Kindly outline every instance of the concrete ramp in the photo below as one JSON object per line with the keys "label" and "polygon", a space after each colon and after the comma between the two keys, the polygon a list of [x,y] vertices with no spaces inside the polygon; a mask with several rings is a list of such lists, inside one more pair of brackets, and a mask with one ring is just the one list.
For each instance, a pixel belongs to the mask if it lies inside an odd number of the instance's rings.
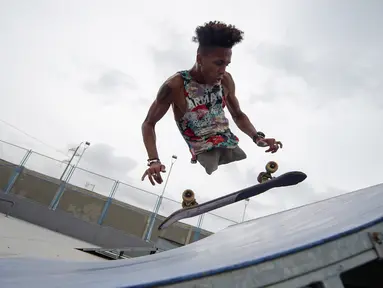
{"label": "concrete ramp", "polygon": [[[316,203],[232,226],[211,236],[186,246],[152,255],[132,259],[94,262],[79,262],[33,259],[0,259],[0,288],[19,287],[104,287],[209,287],[282,287],[286,288],[317,287],[344,287],[338,276],[343,272],[378,258],[382,250],[381,245],[367,232],[383,232],[383,185],[381,184]],[[320,282],[324,286],[308,286]],[[380,234],[374,234],[377,239]]]}

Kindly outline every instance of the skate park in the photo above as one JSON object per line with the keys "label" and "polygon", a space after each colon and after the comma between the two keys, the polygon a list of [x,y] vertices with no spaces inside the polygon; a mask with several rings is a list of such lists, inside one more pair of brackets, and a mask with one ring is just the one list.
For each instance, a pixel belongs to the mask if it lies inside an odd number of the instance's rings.
{"label": "skate park", "polygon": [[[0,204],[1,219],[0,272],[0,287],[67,287],[71,286],[94,287],[293,287],[297,288],[310,287],[379,287],[383,284],[379,273],[382,269],[383,245],[383,183],[285,211],[230,225],[214,233],[189,224],[177,223],[160,233],[154,228],[149,242],[145,239],[153,211],[144,210],[129,204],[113,200],[100,222],[108,198],[87,189],[68,185],[56,209],[49,208],[60,186],[60,180],[22,166],[3,159],[1,163],[0,183],[2,188]],[[122,217],[130,221],[118,221]],[[158,219],[157,226],[161,217],[159,212]]]}
{"label": "skate park", "polygon": [[[383,43],[381,34],[383,2],[337,1],[264,1],[239,3],[234,1],[192,2],[187,7],[174,2],[116,1],[112,3],[100,0],[68,3],[2,1],[0,33],[2,39],[0,129],[0,288],[35,287],[89,287],[284,288],[382,288],[383,226],[383,185],[382,168],[383,154],[376,143],[383,142],[382,84]],[[238,101],[254,127],[269,137],[283,142],[284,148],[276,154],[265,153],[266,148],[257,147],[236,122],[238,114],[226,105],[225,110],[233,133],[239,137],[241,148],[249,155],[247,159],[208,175],[200,165],[191,165],[189,151],[174,122],[175,116],[169,111],[155,128],[159,155],[169,175],[171,155],[179,156],[164,197],[160,196],[165,183],[152,188],[150,182],[141,178],[151,157],[143,142],[142,124],[163,82],[177,71],[194,68],[198,56],[197,29],[209,21],[216,20],[232,25],[244,32],[244,41],[233,49],[232,61],[226,68],[234,78]],[[199,203],[251,185],[268,160],[276,160],[281,171],[300,170],[307,174],[307,181],[293,187],[272,189],[266,193],[193,218],[185,219],[160,232],[156,229],[164,218],[181,207],[181,194],[184,189],[194,189]],[[70,158],[81,140],[92,142],[76,169],[70,165]]]}

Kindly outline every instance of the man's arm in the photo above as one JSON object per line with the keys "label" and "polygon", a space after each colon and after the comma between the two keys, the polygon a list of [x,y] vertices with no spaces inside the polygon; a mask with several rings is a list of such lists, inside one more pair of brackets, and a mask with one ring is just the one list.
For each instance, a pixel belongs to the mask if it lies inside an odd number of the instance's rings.
{"label": "man's arm", "polygon": [[226,99],[226,103],[229,111],[235,123],[241,131],[248,135],[249,137],[253,139],[253,137],[257,135],[257,131],[250,121],[246,114],[241,110],[239,102],[235,94],[235,84],[233,79],[231,75],[226,71],[227,75],[224,84],[229,89]]}
{"label": "man's arm", "polygon": [[142,125],[142,133],[144,144],[146,148],[149,159],[159,159],[156,143],[155,125],[167,112],[170,106],[173,102],[173,88],[171,84],[171,80],[169,79],[161,86],[158,92],[155,100],[152,104]]}

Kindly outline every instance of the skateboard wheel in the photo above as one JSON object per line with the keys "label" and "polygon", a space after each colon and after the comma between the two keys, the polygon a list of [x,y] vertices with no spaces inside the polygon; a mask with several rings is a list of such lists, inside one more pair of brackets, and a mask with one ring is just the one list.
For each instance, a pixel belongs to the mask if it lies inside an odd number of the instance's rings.
{"label": "skateboard wheel", "polygon": [[275,161],[271,161],[267,163],[266,167],[265,167],[267,172],[270,173],[275,173],[278,169],[278,165]]}
{"label": "skateboard wheel", "polygon": [[186,189],[182,194],[182,200],[183,198],[182,206],[183,208],[188,207],[190,207],[198,204],[195,199],[195,195],[193,191],[190,189]]}

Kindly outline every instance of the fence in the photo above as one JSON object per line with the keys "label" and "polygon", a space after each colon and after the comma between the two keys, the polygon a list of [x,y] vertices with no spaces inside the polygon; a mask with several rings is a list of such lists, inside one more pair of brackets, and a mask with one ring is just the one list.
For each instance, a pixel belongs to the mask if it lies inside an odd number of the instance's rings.
{"label": "fence", "polygon": [[[71,165],[66,160],[61,161],[5,141],[0,140],[0,158],[9,163],[14,164],[11,175],[8,175],[6,184],[1,187],[6,193],[10,192],[21,172],[25,168],[31,171],[38,173],[40,178],[57,183],[59,187],[49,205],[50,209],[55,210],[59,205],[65,191],[65,187],[69,185],[80,188],[87,193],[93,193],[95,198],[98,194],[108,197],[98,219],[97,223],[102,224],[108,214],[111,203],[115,200],[149,211],[153,214],[157,210],[159,215],[166,217],[181,207],[181,203],[163,196],[160,202],[160,195],[141,189],[114,179],[85,170],[75,165]],[[214,213],[207,213],[198,217],[182,220],[181,222],[197,227],[197,236],[199,229],[215,232],[230,225],[246,220],[245,212],[248,201],[243,201],[230,206],[227,213],[232,220]],[[223,211],[226,209],[222,208],[219,210]]]}

